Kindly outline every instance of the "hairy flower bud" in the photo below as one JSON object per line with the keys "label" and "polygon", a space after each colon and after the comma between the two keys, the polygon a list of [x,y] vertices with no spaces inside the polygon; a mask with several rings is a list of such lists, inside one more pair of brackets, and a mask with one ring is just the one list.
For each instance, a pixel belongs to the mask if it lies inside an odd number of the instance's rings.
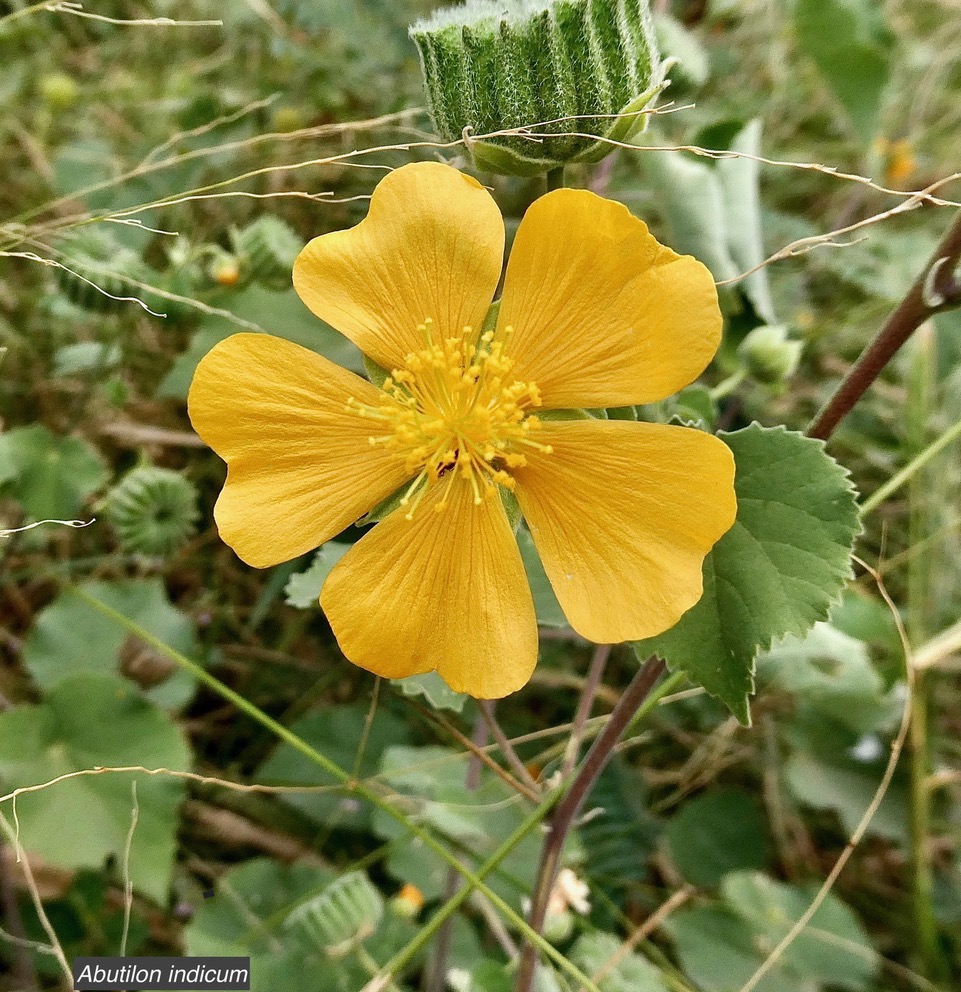
{"label": "hairy flower bud", "polygon": [[776,385],[790,378],[796,370],[803,346],[802,342],[789,340],[787,328],[782,325],[756,327],[745,338],[739,348],[739,354],[749,375],[758,382],[770,385]]}
{"label": "hairy flower bud", "polygon": [[[569,162],[598,161],[613,147],[601,138],[623,142],[642,130],[646,121],[645,108],[663,87],[666,64],[660,60],[646,0],[515,0],[510,5],[496,0],[468,0],[464,5],[439,11],[412,26],[410,35],[419,48],[431,112],[438,133],[451,142],[465,135],[477,168],[506,174],[533,175]],[[524,134],[497,133],[524,128]]]}

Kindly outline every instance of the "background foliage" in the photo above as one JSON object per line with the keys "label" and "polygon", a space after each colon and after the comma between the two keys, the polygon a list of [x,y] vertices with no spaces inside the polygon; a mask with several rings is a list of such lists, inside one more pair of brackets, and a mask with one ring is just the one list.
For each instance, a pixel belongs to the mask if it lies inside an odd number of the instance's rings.
{"label": "background foliage", "polygon": [[[356,528],[315,555],[260,573],[242,566],[216,535],[211,516],[222,465],[189,430],[182,400],[199,357],[218,340],[242,328],[281,334],[361,372],[361,357],[346,341],[307,313],[289,286],[289,269],[308,237],[357,223],[381,168],[435,155],[407,24],[432,4],[419,0],[106,1],[95,8],[102,18],[222,19],[222,26],[120,24],[0,2],[0,529],[49,518],[98,520],[82,529],[46,526],[0,538],[1,988],[64,986],[51,932],[65,955],[130,953],[252,954],[257,987],[358,990],[389,962],[399,989],[440,988],[430,969],[437,942],[422,940],[432,911],[453,895],[445,850],[474,870],[487,870],[488,895],[468,895],[454,918],[442,981],[458,992],[502,992],[532,886],[544,813],[488,767],[468,762],[477,706],[430,678],[376,686],[343,660],[316,605],[316,592]],[[812,575],[813,561],[797,568],[789,538],[812,499],[807,448],[796,438],[791,472],[777,475],[780,514],[755,559],[714,553],[719,590],[754,586],[757,602],[748,610],[720,594],[702,603],[655,648],[722,699],[688,685],[662,702],[603,772],[565,860],[590,887],[591,910],[550,919],[546,938],[604,992],[738,992],[767,961],[760,992],[951,990],[961,982],[961,792],[957,764],[961,590],[957,444],[948,444],[859,522],[844,510],[819,524],[826,532],[818,567],[838,584],[847,565],[833,558],[830,531],[850,535],[874,571],[860,569],[840,598],[813,587],[757,632],[749,628],[769,608],[771,568],[794,581]],[[961,163],[961,18],[954,0],[673,0],[656,4],[659,41],[678,60],[669,99],[641,141],[668,150],[621,153],[570,178],[623,201],[676,249],[705,260],[722,286],[726,345],[703,383],[656,409],[618,413],[727,430],[762,467],[771,436],[750,424],[800,431],[904,293],[952,215],[898,191],[924,190]],[[926,324],[831,440],[839,469],[827,502],[851,485],[869,495],[961,422],[961,319],[955,311]],[[529,688],[497,708],[498,719],[534,780],[558,769],[592,649],[567,629],[530,546],[525,548],[542,623],[542,661]],[[797,939],[771,956],[832,869],[882,784],[908,698],[902,631],[923,667],[915,672],[910,761],[902,760],[840,877]],[[206,671],[332,762],[382,805],[343,789],[336,773],[224,700],[201,678]],[[638,666],[631,647],[615,648],[597,695],[592,733]],[[543,181],[488,177],[512,229]],[[875,178],[877,186],[828,171],[707,156],[682,145],[811,164]],[[732,684],[710,682],[712,662],[726,651],[746,660]],[[759,326],[796,345],[789,360],[748,338]],[[543,990],[580,986],[558,962],[540,972]],[[738,282],[728,282],[791,244],[798,250]],[[15,799],[11,791],[82,773]],[[196,665],[188,672],[160,644]]]}

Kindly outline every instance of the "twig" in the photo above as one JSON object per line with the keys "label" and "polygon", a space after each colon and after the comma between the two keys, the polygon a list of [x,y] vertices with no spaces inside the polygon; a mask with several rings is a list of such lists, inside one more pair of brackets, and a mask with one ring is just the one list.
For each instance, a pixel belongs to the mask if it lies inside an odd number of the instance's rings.
{"label": "twig", "polygon": [[561,771],[562,778],[567,778],[575,767],[583,740],[585,724],[589,715],[611,651],[611,645],[601,644],[595,650],[588,675],[581,694],[576,712]]}
{"label": "twig", "polygon": [[471,758],[476,758],[513,789],[535,804],[540,802],[540,796],[538,792],[514,777],[491,757],[485,748],[480,748],[472,741],[463,734],[447,720],[415,701],[411,701],[411,705],[418,709],[432,722],[443,728],[446,732],[471,753]]}
{"label": "twig", "polygon": [[[569,788],[557,804],[549,823],[548,834],[543,847],[528,923],[533,931],[540,934],[543,929],[549,897],[560,866],[562,851],[568,835],[587,797],[610,758],[619,739],[653,689],[665,669],[665,662],[653,655],[642,666],[621,697],[587,755]],[[517,992],[531,992],[537,964],[536,949],[529,941],[523,949],[516,987]]]}
{"label": "twig", "polygon": [[890,316],[875,338],[862,354],[836,391],[819,413],[808,429],[809,436],[827,440],[840,422],[850,411],[899,349],[924,322],[936,314],[961,306],[961,281],[956,271],[961,260],[961,213],[959,213],[906,296]]}
{"label": "twig", "polygon": [[0,899],[7,931],[0,931],[0,935],[5,936],[13,946],[12,955],[13,959],[12,968],[13,977],[18,987],[31,992],[37,988],[37,978],[29,951],[34,943],[27,940],[13,884],[9,874],[9,866],[6,858],[2,856],[2,842],[0,842]]}
{"label": "twig", "polygon": [[24,879],[40,923],[49,941],[54,953],[70,987],[73,987],[73,974],[55,930],[46,912],[28,859],[19,841],[17,829],[9,824],[5,816],[0,813],[0,827],[7,836],[14,849],[23,872]]}
{"label": "twig", "polygon": [[123,926],[119,953],[120,957],[126,957],[133,898],[133,884],[130,872],[130,863],[133,841],[139,818],[139,805],[137,793],[137,781],[135,777],[131,782],[132,811],[130,825],[126,839],[123,855],[124,909],[123,918]]}
{"label": "twig", "polygon": [[495,706],[491,701],[481,700],[478,704],[481,715],[504,757],[519,779],[537,795],[538,790],[537,782],[519,757],[497,720],[495,714]]}

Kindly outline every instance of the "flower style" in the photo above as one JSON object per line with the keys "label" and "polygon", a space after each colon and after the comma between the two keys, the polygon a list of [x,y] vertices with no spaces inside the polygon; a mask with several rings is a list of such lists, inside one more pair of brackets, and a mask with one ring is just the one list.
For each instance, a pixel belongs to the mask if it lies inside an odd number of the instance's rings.
{"label": "flower style", "polygon": [[553,411],[616,407],[660,401],[697,378],[717,349],[722,323],[712,276],[701,263],[663,247],[624,206],[583,190],[560,189],[537,199],[517,229],[495,322],[491,304],[501,276],[505,236],[500,211],[477,181],[439,162],[397,168],[376,187],[367,217],[354,228],[315,238],[294,264],[294,288],[311,311],[342,333],[389,375],[380,387],[299,346],[271,335],[240,333],[217,344],[199,364],[189,395],[189,414],[198,433],[228,464],[227,482],[214,510],[220,534],[245,562],[260,568],[275,565],[319,546],[393,494],[402,493],[398,506],[351,548],[330,573],[319,599],[347,659],[387,679],[437,671],[452,688],[480,698],[499,698],[525,685],[537,661],[537,631],[533,601],[504,500],[516,499],[570,626],[591,641],[611,643],[653,636],[672,626],[702,595],[702,559],[735,520],[734,461],[724,442],[699,430],[641,422],[576,418]]}

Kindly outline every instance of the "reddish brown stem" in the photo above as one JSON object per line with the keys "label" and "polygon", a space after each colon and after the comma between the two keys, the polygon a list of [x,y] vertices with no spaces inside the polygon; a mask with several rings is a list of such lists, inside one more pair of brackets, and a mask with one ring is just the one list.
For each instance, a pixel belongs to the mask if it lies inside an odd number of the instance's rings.
{"label": "reddish brown stem", "polygon": [[961,306],[961,283],[957,271],[961,255],[961,211],[951,226],[905,297],[892,313],[870,345],[866,348],[833,395],[818,414],[807,430],[809,436],[827,440],[900,348],[923,323],[935,314]]}

